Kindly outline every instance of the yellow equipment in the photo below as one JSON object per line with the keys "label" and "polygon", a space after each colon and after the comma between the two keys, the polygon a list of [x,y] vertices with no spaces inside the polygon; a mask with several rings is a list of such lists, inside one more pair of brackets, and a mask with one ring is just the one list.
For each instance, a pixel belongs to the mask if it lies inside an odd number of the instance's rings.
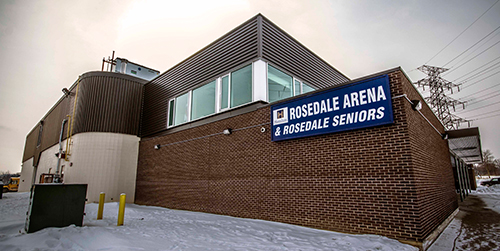
{"label": "yellow equipment", "polygon": [[17,192],[18,190],[20,178],[18,177],[11,177],[8,184],[3,185],[3,192]]}

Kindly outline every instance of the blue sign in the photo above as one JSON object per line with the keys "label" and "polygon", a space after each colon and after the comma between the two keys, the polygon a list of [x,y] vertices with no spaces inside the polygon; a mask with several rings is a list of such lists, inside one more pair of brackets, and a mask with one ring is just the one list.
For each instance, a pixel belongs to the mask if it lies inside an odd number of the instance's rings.
{"label": "blue sign", "polygon": [[350,130],[376,126],[393,123],[392,101],[390,91],[388,75],[383,75],[377,77],[346,85],[336,88],[316,93],[271,106],[272,141],[277,141]]}

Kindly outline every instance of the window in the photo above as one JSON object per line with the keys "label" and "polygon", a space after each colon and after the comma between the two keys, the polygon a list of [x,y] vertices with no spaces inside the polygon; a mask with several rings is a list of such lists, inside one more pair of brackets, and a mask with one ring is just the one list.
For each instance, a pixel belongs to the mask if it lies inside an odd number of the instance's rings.
{"label": "window", "polygon": [[175,99],[171,99],[169,102],[168,119],[168,127],[173,126],[174,122],[174,107]]}
{"label": "window", "polygon": [[248,66],[231,73],[230,94],[230,108],[235,107],[252,101],[252,65],[248,65]]}
{"label": "window", "polygon": [[221,105],[221,110],[227,109],[229,106],[229,80],[229,75],[222,77],[221,82],[221,93],[220,97]]}
{"label": "window", "polygon": [[292,82],[293,78],[290,76],[284,73],[269,65],[268,66],[268,92],[269,102],[273,102],[287,98],[293,96],[292,89]]}
{"label": "window", "polygon": [[[251,102],[252,100],[252,64],[251,64],[219,78],[202,86],[192,90],[180,96],[170,99],[168,103],[168,108],[167,119],[168,117],[167,127],[176,126],[194,120],[234,107]],[[218,105],[216,101],[220,101],[220,107]]]}
{"label": "window", "polygon": [[211,82],[198,88],[193,90],[192,93],[191,118],[191,121],[214,113],[215,113],[215,104],[216,82],[215,80]]}
{"label": "window", "polygon": [[302,83],[302,93],[307,93],[315,90],[314,88],[310,86],[305,83]]}
{"label": "window", "polygon": [[175,104],[174,121],[174,125],[178,125],[189,121],[189,100],[190,92],[187,93],[182,95],[176,98],[175,99]]}

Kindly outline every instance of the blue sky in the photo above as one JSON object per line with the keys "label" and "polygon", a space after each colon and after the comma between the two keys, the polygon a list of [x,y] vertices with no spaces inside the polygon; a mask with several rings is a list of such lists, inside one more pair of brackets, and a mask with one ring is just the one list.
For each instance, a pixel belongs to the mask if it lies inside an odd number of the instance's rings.
{"label": "blue sky", "polygon": [[[491,6],[497,0],[459,1],[384,1],[380,0],[364,1],[287,1],[277,0],[255,1],[232,0],[218,1],[93,1],[0,1],[0,171],[20,172],[25,138],[28,133],[62,95],[61,89],[70,86],[82,73],[101,69],[101,58],[109,56],[114,49],[116,55],[163,72],[258,13],[261,13],[347,76],[352,79],[400,66],[414,82],[426,76],[415,69],[425,63],[437,66],[443,66],[500,25],[500,3],[496,5],[441,53],[429,61],[435,55]],[[483,118],[485,113],[499,114],[500,104],[493,104],[500,100],[495,94],[499,89],[500,75],[491,75],[499,71],[494,67],[488,72],[468,81],[465,86],[488,76],[492,76],[451,97],[458,98],[492,87],[487,91],[466,98],[479,97],[481,101],[470,100],[469,110],[458,114],[467,118]],[[500,45],[498,44],[464,65],[460,64],[475,56],[500,40],[499,29],[481,43],[448,65],[454,71],[444,77],[448,80],[464,81],[466,74],[500,56]],[[490,149],[496,157],[500,159],[500,135],[497,131],[500,116],[474,121],[472,126],[478,126],[481,132],[483,149]]]}

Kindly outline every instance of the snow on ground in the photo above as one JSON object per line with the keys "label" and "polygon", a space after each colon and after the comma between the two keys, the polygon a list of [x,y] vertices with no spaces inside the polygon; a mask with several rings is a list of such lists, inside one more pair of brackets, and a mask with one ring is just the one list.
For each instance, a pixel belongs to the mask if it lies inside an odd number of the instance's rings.
{"label": "snow on ground", "polygon": [[485,178],[477,180],[477,186],[478,184],[477,190],[472,194],[476,194],[480,195],[483,200],[486,204],[488,209],[494,210],[495,211],[500,214],[500,184],[495,185],[487,187],[488,186],[482,186],[481,187],[480,182],[484,181],[489,180],[492,178],[499,178],[499,176],[493,176],[490,178]]}
{"label": "snow on ground", "polygon": [[374,250],[416,251],[416,248],[385,237],[374,235],[350,235],[267,221],[246,219],[203,213],[127,204],[126,209],[124,226],[116,226],[118,207],[118,203],[105,203],[104,220],[96,220],[97,210],[97,204],[87,204],[83,227],[70,226],[63,228],[48,228],[31,234],[19,233],[19,230],[24,228],[25,213],[28,207],[29,193],[6,193],[0,203],[0,250],[140,250],[340,250],[359,251]]}
{"label": "snow on ground", "polygon": [[[491,178],[477,179],[477,190],[472,192],[470,197],[463,202],[465,210],[460,212],[449,225],[436,241],[427,251],[455,250],[500,250],[500,223],[498,222],[500,211],[500,185],[495,185],[488,187],[479,185],[481,181],[488,180]],[[477,210],[476,214],[484,214],[471,217],[469,209]],[[482,201],[471,206],[469,201],[478,199]],[[480,207],[484,208],[481,211],[476,209]]]}

